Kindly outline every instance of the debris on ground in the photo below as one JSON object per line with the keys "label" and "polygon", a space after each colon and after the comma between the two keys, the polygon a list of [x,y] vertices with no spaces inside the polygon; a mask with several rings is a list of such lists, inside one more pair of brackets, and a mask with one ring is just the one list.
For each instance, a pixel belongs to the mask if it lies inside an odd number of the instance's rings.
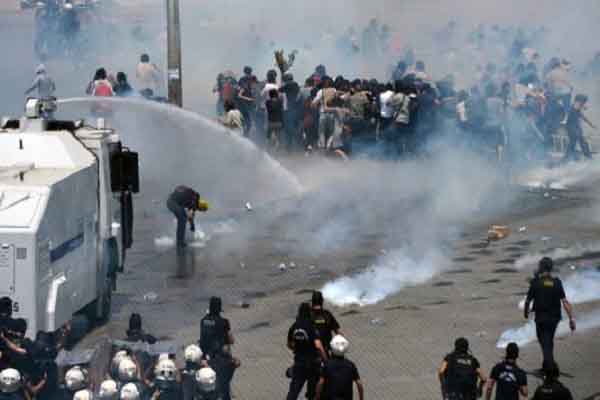
{"label": "debris on ground", "polygon": [[280,263],[278,267],[279,270],[281,271],[285,271],[287,268],[285,263]]}
{"label": "debris on ground", "polygon": [[246,266],[245,263],[241,262],[239,263],[240,267],[240,268],[245,269]]}
{"label": "debris on ground", "polygon": [[377,318],[370,320],[370,324],[374,326],[381,326],[385,325],[385,321],[381,318]]}
{"label": "debris on ground", "polygon": [[545,241],[550,241],[552,238],[548,236],[543,236],[539,239],[542,241],[547,242]]}
{"label": "debris on ground", "polygon": [[294,268],[296,268],[296,266],[295,262],[290,262],[289,265],[289,267],[293,269]]}
{"label": "debris on ground", "polygon": [[518,232],[521,233],[522,233],[527,231],[527,227],[525,226],[523,226],[519,228]]}
{"label": "debris on ground", "polygon": [[149,292],[145,294],[144,294],[143,298],[146,303],[154,303],[156,302],[158,298],[158,294],[155,292]]}
{"label": "debris on ground", "polygon": [[252,212],[253,208],[250,202],[246,202],[245,205],[246,210],[250,212],[251,210]]}
{"label": "debris on ground", "polygon": [[510,232],[510,229],[506,226],[496,225],[492,225],[488,231],[488,240],[492,241],[495,240],[500,240],[505,238],[509,236]]}

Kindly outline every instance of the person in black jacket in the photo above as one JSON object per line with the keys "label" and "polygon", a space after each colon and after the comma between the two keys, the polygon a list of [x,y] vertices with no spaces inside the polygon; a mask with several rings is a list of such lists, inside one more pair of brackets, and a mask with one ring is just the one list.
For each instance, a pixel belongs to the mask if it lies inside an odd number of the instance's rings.
{"label": "person in black jacket", "polygon": [[231,332],[229,320],[221,316],[222,306],[221,298],[217,297],[211,297],[209,305],[209,313],[200,321],[200,336],[199,345],[204,355],[213,358],[217,353],[221,353],[225,345],[234,345],[234,338]]}
{"label": "person in black jacket", "polygon": [[455,342],[455,347],[454,351],[446,356],[443,361],[438,373],[441,385],[443,398],[450,400],[474,400],[477,398],[478,386],[478,378],[481,388],[486,381],[479,362],[469,351],[469,342],[464,338],[458,338]]}
{"label": "person in black jacket", "polygon": [[185,241],[185,232],[186,224],[189,220],[191,231],[195,230],[193,222],[195,210],[196,211],[206,212],[209,207],[208,203],[194,190],[185,186],[181,185],[176,187],[167,200],[167,207],[175,216],[177,220],[176,242],[178,248],[182,248],[186,246]]}
{"label": "person in black jacket", "polygon": [[553,262],[551,258],[545,257],[539,261],[539,274],[531,281],[524,308],[524,316],[527,320],[529,316],[531,302],[533,302],[533,312],[535,313],[536,333],[542,350],[544,362],[549,361],[554,361],[553,351],[554,349],[554,338],[557,327],[562,318],[561,309],[562,304],[569,318],[571,331],[575,331],[576,325],[572,306],[566,298],[565,292],[562,283],[560,279],[552,276]]}
{"label": "person in black jacket", "polygon": [[518,367],[516,362],[519,355],[519,346],[515,343],[509,343],[506,349],[506,355],[505,360],[495,365],[491,372],[486,394],[486,400],[490,400],[495,385],[497,384],[496,396],[495,400],[519,400],[519,394],[528,399],[527,377],[525,371]]}

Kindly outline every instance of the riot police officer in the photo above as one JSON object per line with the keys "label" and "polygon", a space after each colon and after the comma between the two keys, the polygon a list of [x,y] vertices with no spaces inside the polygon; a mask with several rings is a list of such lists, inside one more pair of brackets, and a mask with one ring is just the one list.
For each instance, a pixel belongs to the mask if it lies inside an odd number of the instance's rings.
{"label": "riot police officer", "polygon": [[204,354],[212,358],[217,353],[222,351],[224,345],[231,345],[235,342],[231,330],[229,320],[221,316],[222,306],[221,298],[217,297],[211,297],[209,304],[209,313],[200,321],[200,337],[199,344],[201,349]]}
{"label": "riot police officer", "polygon": [[339,324],[336,319],[330,311],[322,307],[324,302],[322,293],[319,291],[313,291],[311,302],[312,310],[312,320],[316,330],[317,330],[322,343],[326,351],[329,353],[330,347],[330,343],[334,335],[342,335]]}
{"label": "riot police officer", "polygon": [[543,367],[544,381],[542,385],[537,388],[533,397],[532,400],[573,400],[571,392],[562,383],[557,380],[560,375],[560,371],[558,365],[553,361],[547,361],[544,362]]}
{"label": "riot police officer", "polygon": [[206,362],[202,361],[203,353],[199,346],[193,344],[185,347],[184,353],[185,367],[181,370],[182,390],[182,394],[183,400],[193,400],[196,389],[196,375],[197,371],[206,366]]}
{"label": "riot police officer", "polygon": [[195,395],[194,400],[221,400],[217,390],[217,376],[214,370],[209,367],[203,368],[197,371],[196,376],[196,391]]}
{"label": "riot police officer", "polygon": [[524,310],[524,316],[527,320],[529,316],[531,302],[533,302],[533,311],[535,314],[536,332],[538,340],[542,350],[544,362],[554,361],[554,338],[557,327],[562,318],[561,309],[561,304],[568,315],[570,323],[570,327],[573,332],[576,328],[576,325],[572,306],[566,297],[562,282],[559,278],[552,276],[553,264],[553,260],[548,257],[543,257],[539,263],[539,274],[531,281],[526,300]]}
{"label": "riot police officer", "polygon": [[180,400],[182,396],[178,380],[178,372],[175,363],[168,357],[160,357],[154,369],[154,392],[152,396],[152,400]]}
{"label": "riot police officer", "polygon": [[109,379],[102,382],[99,389],[98,396],[99,400],[118,400],[119,394],[117,382],[111,379]]}
{"label": "riot police officer", "polygon": [[458,338],[455,342],[455,347],[454,351],[445,357],[438,371],[438,375],[441,385],[443,398],[450,400],[473,400],[477,399],[478,385],[479,378],[480,388],[482,388],[486,380],[481,369],[479,361],[469,352],[469,342],[464,338]]}
{"label": "riot police officer", "polygon": [[23,389],[22,382],[22,378],[20,372],[15,369],[10,368],[0,371],[0,400],[24,400],[28,399]]}

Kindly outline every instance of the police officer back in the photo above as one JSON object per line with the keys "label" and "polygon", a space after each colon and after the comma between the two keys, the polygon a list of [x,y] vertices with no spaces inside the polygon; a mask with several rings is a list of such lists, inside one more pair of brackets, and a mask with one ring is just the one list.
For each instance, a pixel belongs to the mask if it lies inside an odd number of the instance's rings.
{"label": "police officer back", "polygon": [[312,321],[318,333],[325,350],[329,353],[330,349],[330,343],[334,335],[341,335],[340,327],[337,321],[331,312],[323,308],[323,294],[319,291],[313,291],[311,304],[312,308]]}
{"label": "police officer back", "polygon": [[307,303],[302,303],[299,308],[298,314],[296,320],[288,330],[287,344],[289,349],[294,352],[294,363],[291,372],[291,380],[287,400],[296,400],[305,383],[307,383],[307,387],[306,396],[308,400],[314,399],[316,390],[317,381],[319,377],[321,360],[326,361],[328,357],[317,332],[312,322],[311,315],[311,306]]}
{"label": "police officer back", "polygon": [[506,349],[506,356],[504,360],[493,367],[490,376],[486,394],[486,400],[490,400],[495,385],[497,384],[496,395],[495,400],[519,400],[519,393],[525,398],[528,398],[527,379],[526,372],[518,367],[516,361],[519,355],[519,346],[515,343],[509,343]]}
{"label": "police officer back", "polygon": [[557,327],[562,318],[561,307],[561,303],[568,315],[570,323],[570,327],[573,332],[576,328],[572,307],[566,298],[565,292],[562,283],[560,279],[552,276],[553,262],[551,258],[545,257],[539,261],[539,274],[531,281],[525,304],[524,312],[524,316],[527,320],[529,316],[531,302],[533,302],[533,311],[535,314],[536,332],[538,340],[542,350],[544,361],[553,361],[554,338]]}
{"label": "police officer back", "polygon": [[441,385],[443,398],[451,400],[476,400],[478,389],[477,384],[479,379],[481,386],[485,382],[485,378],[481,370],[479,361],[469,353],[469,342],[464,338],[458,338],[455,342],[455,347],[454,351],[446,356],[443,361],[438,372]]}
{"label": "police officer back", "polygon": [[224,318],[220,315],[222,303],[220,297],[211,297],[209,305],[209,313],[200,321],[200,336],[199,345],[203,353],[211,358],[215,356],[215,354],[222,351],[224,345],[231,345],[234,343],[234,339],[231,330],[230,324],[228,319]]}
{"label": "police officer back", "polygon": [[[317,389],[316,400],[320,400],[322,398],[334,400],[353,400],[353,384],[356,384],[359,395],[359,400],[364,400],[364,389],[356,365],[345,357],[347,351],[350,343],[341,335],[337,335],[330,341],[331,358],[325,362]],[[325,392],[325,396],[321,395]]]}

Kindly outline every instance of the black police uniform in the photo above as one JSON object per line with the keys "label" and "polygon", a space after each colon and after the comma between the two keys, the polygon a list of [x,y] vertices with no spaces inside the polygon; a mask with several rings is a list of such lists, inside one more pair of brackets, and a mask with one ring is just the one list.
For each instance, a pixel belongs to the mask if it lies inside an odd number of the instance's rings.
{"label": "black police uniform", "polygon": [[360,377],[357,369],[354,363],[347,359],[339,357],[334,357],[327,361],[326,361],[322,372],[321,377],[325,379],[325,398],[335,400],[353,400],[353,382],[360,380]]}
{"label": "black police uniform", "polygon": [[230,324],[228,319],[224,318],[219,315],[208,314],[200,321],[200,338],[199,345],[203,353],[211,358],[215,356],[215,354],[222,352],[223,346],[226,344],[230,344],[229,341]]}
{"label": "black police uniform", "polygon": [[157,399],[158,400],[182,400],[182,392],[181,388],[177,382],[173,381],[174,382],[163,383],[163,388],[158,388],[159,393]]}
{"label": "black police uniform", "polygon": [[290,384],[287,400],[297,400],[300,392],[306,381],[307,389],[306,396],[308,400],[314,399],[316,390],[316,386],[319,375],[320,364],[318,351],[314,344],[315,340],[319,339],[318,333],[314,327],[311,320],[297,320],[290,328],[288,332],[288,342],[294,342],[294,364],[292,368],[292,378]]}
{"label": "black police uniform", "polygon": [[456,351],[447,355],[444,359],[447,363],[447,368],[445,378],[446,390],[450,400],[475,400],[477,397],[477,371],[480,367],[479,361],[469,353],[459,352]]}
{"label": "black police uniform", "polygon": [[25,400],[26,398],[22,389],[12,393],[6,393],[0,392],[0,400]]}
{"label": "black police uniform", "polygon": [[324,348],[329,354],[330,348],[330,343],[332,339],[332,332],[337,332],[340,328],[339,324],[335,318],[332,313],[327,310],[323,309],[312,309],[312,320],[322,342]]}
{"label": "black police uniform", "polygon": [[532,400],[573,400],[571,392],[564,386],[560,382],[556,381],[549,383],[545,383],[537,388],[533,397]]}
{"label": "black police uniform", "polygon": [[214,370],[217,376],[217,391],[223,400],[231,400],[230,387],[236,369],[233,358],[230,354],[226,354],[222,352],[217,352],[208,362],[209,366]]}
{"label": "black police uniform", "polygon": [[525,372],[514,363],[506,361],[504,361],[494,366],[490,375],[491,379],[496,380],[496,400],[520,400],[519,392],[520,388],[527,385],[527,377]]}
{"label": "black police uniform", "polygon": [[182,388],[182,400],[193,400],[196,389],[196,382],[195,378],[196,372],[200,369],[200,365],[194,365],[187,363],[186,367],[181,370]]}
{"label": "black police uniform", "polygon": [[553,277],[539,276],[531,281],[530,287],[527,296],[526,304],[529,304],[533,299],[533,311],[535,312],[536,334],[542,350],[544,361],[554,361],[553,351],[554,349],[554,338],[557,327],[562,318],[562,314],[561,310],[562,302],[566,297],[562,282],[559,278]]}

